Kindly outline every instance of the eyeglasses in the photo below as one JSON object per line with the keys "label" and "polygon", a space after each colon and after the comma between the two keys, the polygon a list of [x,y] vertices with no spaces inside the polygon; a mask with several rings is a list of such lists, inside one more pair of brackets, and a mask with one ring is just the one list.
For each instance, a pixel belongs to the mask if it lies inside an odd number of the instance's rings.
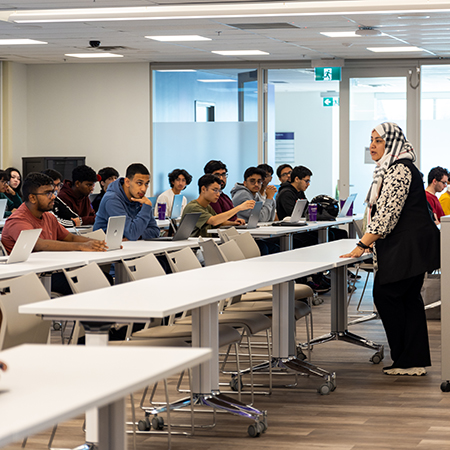
{"label": "eyeglasses", "polygon": [[30,193],[33,195],[45,195],[50,199],[54,196],[58,195],[57,194],[55,190],[52,190],[47,192],[41,193]]}
{"label": "eyeglasses", "polygon": [[223,172],[221,173],[216,173],[212,174],[220,178],[226,178],[228,177],[228,173],[227,172]]}
{"label": "eyeglasses", "polygon": [[263,180],[261,179],[257,179],[251,178],[247,180],[249,183],[254,184],[262,184]]}
{"label": "eyeglasses", "polygon": [[292,172],[293,171],[288,171],[290,172],[285,172],[281,174],[281,178],[282,177],[290,176]]}
{"label": "eyeglasses", "polygon": [[443,181],[439,181],[445,186],[449,185],[448,184],[448,182]]}
{"label": "eyeglasses", "polygon": [[216,188],[217,189],[210,189],[211,191],[217,194],[217,193],[220,194],[223,192],[221,190]]}
{"label": "eyeglasses", "polygon": [[0,183],[7,185],[8,183],[8,181],[6,180],[1,180]]}
{"label": "eyeglasses", "polygon": [[61,182],[57,184],[54,184],[55,189],[60,189],[62,188],[64,183],[62,182]]}
{"label": "eyeglasses", "polygon": [[303,181],[308,184],[312,183],[311,182],[310,178],[309,180],[304,179],[300,180]]}

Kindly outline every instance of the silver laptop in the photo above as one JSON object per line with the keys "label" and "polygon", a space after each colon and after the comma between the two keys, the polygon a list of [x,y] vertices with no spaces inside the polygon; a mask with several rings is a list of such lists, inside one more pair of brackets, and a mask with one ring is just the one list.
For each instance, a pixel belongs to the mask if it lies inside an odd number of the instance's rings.
{"label": "silver laptop", "polygon": [[337,214],[337,218],[341,218],[346,217],[349,210],[351,206],[356,198],[357,194],[351,194],[346,200],[338,215]]}
{"label": "silver laptop", "polygon": [[[9,264],[22,262],[26,261],[29,257],[43,229],[38,228],[40,229],[22,230],[9,256],[4,256],[0,257],[0,264]],[[6,253],[3,246],[2,245],[2,250]]]}
{"label": "silver laptop", "polygon": [[175,195],[173,200],[172,209],[169,217],[172,219],[177,219],[181,216],[182,210],[183,195]]}
{"label": "silver laptop", "polygon": [[7,199],[0,199],[0,219],[3,219],[5,217],[5,213],[7,205]]}
{"label": "silver laptop", "polygon": [[177,227],[174,220],[171,221],[171,225],[175,231],[175,234],[172,236],[162,236],[162,237],[146,239],[148,241],[172,241],[185,240],[189,238],[197,223],[197,222],[201,215],[201,213],[189,213],[184,215],[181,221],[179,226]]}
{"label": "silver laptop", "polygon": [[108,247],[108,251],[120,249],[121,247],[123,236],[126,219],[126,216],[111,216],[108,220],[108,224],[106,234],[106,243]]}
{"label": "silver laptop", "polygon": [[248,221],[246,225],[243,225],[235,226],[236,229],[253,229],[257,228],[257,225],[259,221],[259,217],[263,204],[263,202],[256,202],[253,209],[251,211]]}
{"label": "silver laptop", "polygon": [[295,205],[291,217],[287,216],[281,221],[274,222],[272,225],[277,226],[306,226],[306,218],[302,218],[307,202],[306,198],[297,200]]}

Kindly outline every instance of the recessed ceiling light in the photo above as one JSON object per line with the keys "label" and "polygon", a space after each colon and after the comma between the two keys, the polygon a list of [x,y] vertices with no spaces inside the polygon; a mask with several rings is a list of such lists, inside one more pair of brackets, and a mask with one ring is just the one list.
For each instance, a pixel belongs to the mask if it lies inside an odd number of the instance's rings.
{"label": "recessed ceiling light", "polygon": [[257,50],[230,50],[228,51],[212,51],[212,54],[213,53],[226,56],[241,56],[260,55],[268,55],[269,53],[263,51]]}
{"label": "recessed ceiling light", "polygon": [[212,40],[212,39],[204,37],[197,35],[180,35],[178,36],[145,36],[145,38],[163,42],[173,42],[198,41],[207,41]]}
{"label": "recessed ceiling light", "polygon": [[47,42],[34,40],[32,39],[0,39],[0,45],[27,45],[44,44],[48,44]]}
{"label": "recessed ceiling light", "polygon": [[354,33],[356,32],[354,31],[350,31],[346,32],[321,32],[319,33],[328,37],[360,37]]}
{"label": "recessed ceiling light", "polygon": [[420,48],[413,46],[404,46],[402,47],[371,47],[366,49],[373,52],[423,52],[424,50]]}
{"label": "recessed ceiling light", "polygon": [[229,79],[199,79],[198,82],[211,83],[224,83],[237,82],[237,80]]}
{"label": "recessed ceiling light", "polygon": [[428,15],[407,15],[403,16],[398,16],[398,19],[428,19],[431,17]]}
{"label": "recessed ceiling light", "polygon": [[79,58],[110,58],[123,57],[123,55],[110,53],[79,53],[75,54],[65,54],[65,56]]}

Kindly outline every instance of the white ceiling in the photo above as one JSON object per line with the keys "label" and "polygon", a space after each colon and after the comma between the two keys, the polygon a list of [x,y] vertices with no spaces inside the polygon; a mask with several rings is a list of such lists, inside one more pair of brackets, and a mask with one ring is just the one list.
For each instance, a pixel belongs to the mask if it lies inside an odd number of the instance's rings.
{"label": "white ceiling", "polygon": [[[392,13],[347,15],[300,16],[218,19],[178,19],[143,21],[82,22],[72,23],[20,24],[0,21],[0,39],[15,38],[29,38],[48,42],[48,45],[14,46],[0,46],[0,59],[30,64],[36,63],[87,62],[135,62],[186,63],[251,61],[294,61],[327,58],[352,59],[391,58],[450,58],[450,12],[432,12],[409,14]],[[130,6],[229,4],[243,2],[243,0],[161,0],[157,1],[137,0],[25,0],[11,1],[3,0],[0,10],[55,9]],[[89,49],[89,40],[100,40],[102,46],[121,46],[126,48],[115,51],[125,56],[121,59],[107,60],[81,60],[65,57],[65,53],[78,53],[87,51],[102,51]],[[331,38],[321,35],[320,31],[355,31],[360,26],[378,27],[385,35],[370,37],[344,38]],[[196,34],[211,38],[211,41],[179,43],[164,43],[145,39],[144,35],[174,35],[179,34]],[[374,53],[367,50],[368,46],[401,46],[405,45],[417,46],[425,50],[418,53]],[[291,23],[296,28],[284,29],[241,30],[230,24],[257,23],[273,23]],[[267,56],[248,56],[244,57],[220,56],[210,52],[214,50],[255,50],[269,52]],[[257,3],[257,1],[247,0],[246,3]]]}

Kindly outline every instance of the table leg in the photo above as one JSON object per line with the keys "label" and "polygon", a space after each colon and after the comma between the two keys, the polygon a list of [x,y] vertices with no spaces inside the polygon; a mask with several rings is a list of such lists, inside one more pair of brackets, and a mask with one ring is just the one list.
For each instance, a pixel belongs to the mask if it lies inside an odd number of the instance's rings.
{"label": "table leg", "polygon": [[126,417],[125,414],[125,399],[121,399],[103,407],[98,410],[99,421],[98,432],[99,437],[98,446],[98,450],[126,450],[127,446],[125,424]]}
{"label": "table leg", "polygon": [[376,353],[372,356],[371,361],[378,364],[384,357],[384,346],[376,343],[365,338],[348,331],[347,316],[347,265],[335,268],[331,272],[331,282],[332,286],[331,295],[331,332],[327,334],[311,340],[311,345],[314,345],[327,342],[334,340],[342,340],[357,345],[376,350]]}
{"label": "table leg", "polygon": [[288,251],[293,249],[293,233],[287,233],[289,234],[282,235],[280,238],[280,249],[283,253],[283,251]]}
{"label": "table leg", "polygon": [[318,229],[318,243],[324,243],[328,242],[328,228]]}

